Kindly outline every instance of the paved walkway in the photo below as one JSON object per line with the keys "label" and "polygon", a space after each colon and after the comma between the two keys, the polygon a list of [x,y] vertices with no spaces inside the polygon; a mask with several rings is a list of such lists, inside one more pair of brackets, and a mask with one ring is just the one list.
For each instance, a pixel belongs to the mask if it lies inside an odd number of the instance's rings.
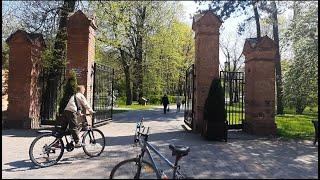
{"label": "paved walkway", "polygon": [[[311,141],[286,141],[273,138],[271,139],[252,136],[239,131],[229,131],[228,136],[228,142],[214,142],[206,141],[198,135],[187,131],[182,128],[183,122],[183,112],[176,113],[172,106],[170,113],[163,115],[161,107],[150,110],[142,110],[130,111],[126,113],[115,114],[113,122],[99,128],[103,131],[106,137],[107,143],[105,150],[100,157],[90,158],[85,155],[81,149],[77,149],[72,152],[65,152],[63,158],[57,165],[45,168],[38,168],[34,167],[28,156],[28,152],[29,146],[37,133],[31,130],[2,130],[2,178],[53,178],[57,179],[70,178],[83,178],[87,179],[98,178],[108,178],[111,170],[118,162],[128,158],[135,157],[140,150],[132,145],[136,121],[141,117],[145,117],[145,125],[151,127],[150,142],[156,146],[167,157],[173,161],[168,145],[170,143],[181,144],[190,146],[191,150],[188,156],[182,158],[181,163],[181,170],[185,175],[197,178],[290,178],[300,178],[305,179],[318,178],[318,146],[313,146]],[[161,163],[161,167],[165,167],[165,163]]]}

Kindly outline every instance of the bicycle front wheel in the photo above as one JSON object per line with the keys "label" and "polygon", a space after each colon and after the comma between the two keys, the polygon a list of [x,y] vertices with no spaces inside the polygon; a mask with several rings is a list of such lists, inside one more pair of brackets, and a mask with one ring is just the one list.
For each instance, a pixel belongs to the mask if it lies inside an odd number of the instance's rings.
{"label": "bicycle front wheel", "polygon": [[157,179],[156,169],[154,168],[152,164],[144,160],[142,161],[142,165],[140,175],[141,176],[137,177],[138,165],[139,160],[138,158],[135,158],[131,159],[125,160],[117,164],[112,170],[110,174],[110,179]]}
{"label": "bicycle front wheel", "polygon": [[83,149],[86,154],[91,157],[95,157],[100,155],[103,151],[105,147],[105,138],[103,133],[98,129],[93,129],[86,132],[83,137],[82,142],[84,144]]}
{"label": "bicycle front wheel", "polygon": [[29,150],[29,155],[30,159],[34,164],[39,166],[41,167],[45,167],[53,165],[57,163],[61,158],[63,154],[64,150],[64,145],[62,139],[58,138],[51,133],[47,133],[37,137],[34,140],[31,144]]}

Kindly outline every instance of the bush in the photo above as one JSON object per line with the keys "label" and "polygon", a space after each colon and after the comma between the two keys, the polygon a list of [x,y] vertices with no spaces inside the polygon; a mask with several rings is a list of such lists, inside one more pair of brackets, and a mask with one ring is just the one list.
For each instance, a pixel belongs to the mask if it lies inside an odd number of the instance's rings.
{"label": "bush", "polygon": [[162,96],[156,95],[151,95],[145,98],[149,99],[148,100],[148,104],[155,104],[159,105],[161,102],[161,100]]}
{"label": "bush", "polygon": [[124,96],[120,96],[122,97],[117,97],[116,102],[117,105],[126,105],[126,97]]}
{"label": "bush", "polygon": [[226,114],[225,107],[224,92],[220,82],[220,79],[216,78],[214,78],[211,84],[211,86],[205,103],[204,110],[203,118],[204,118],[203,136],[204,136],[209,139],[223,139],[227,140],[227,127]]}
{"label": "bush", "polygon": [[225,122],[226,120],[225,103],[224,96],[224,92],[220,82],[220,79],[216,78],[214,79],[213,80],[205,103],[204,112],[204,119],[208,120],[208,122]]}
{"label": "bush", "polygon": [[77,83],[76,74],[73,70],[71,71],[70,72],[70,76],[66,84],[65,84],[63,96],[59,104],[59,114],[62,114],[66,106],[72,95],[76,93]]}

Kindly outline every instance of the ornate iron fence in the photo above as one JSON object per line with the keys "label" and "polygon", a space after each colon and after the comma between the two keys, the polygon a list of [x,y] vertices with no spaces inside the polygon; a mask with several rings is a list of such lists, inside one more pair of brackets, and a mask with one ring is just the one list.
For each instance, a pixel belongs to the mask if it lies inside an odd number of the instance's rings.
{"label": "ornate iron fence", "polygon": [[114,80],[114,69],[111,68],[104,65],[95,63],[93,68],[94,68],[93,92],[93,110],[96,111],[92,123],[93,126],[96,126],[112,119],[113,112],[114,96],[113,82]]}
{"label": "ornate iron fence", "polygon": [[244,72],[236,72],[224,71],[220,71],[220,77],[223,89],[224,89],[225,97],[225,109],[227,113],[228,129],[241,129],[244,118]]}
{"label": "ornate iron fence", "polygon": [[184,122],[191,128],[193,127],[194,111],[194,64],[193,64],[186,70],[185,93],[185,99],[184,118]]}

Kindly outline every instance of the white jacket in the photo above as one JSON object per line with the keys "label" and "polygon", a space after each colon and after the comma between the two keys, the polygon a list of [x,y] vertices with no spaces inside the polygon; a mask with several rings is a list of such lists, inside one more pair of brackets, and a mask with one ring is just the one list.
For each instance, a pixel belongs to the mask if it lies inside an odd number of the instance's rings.
{"label": "white jacket", "polygon": [[[76,92],[76,97],[77,103],[79,107],[83,107],[89,111],[91,113],[93,113],[94,112],[88,103],[84,95],[83,94],[78,92],[77,94]],[[73,112],[77,112],[77,107],[74,100],[74,95],[72,95],[65,109],[66,110]]]}

